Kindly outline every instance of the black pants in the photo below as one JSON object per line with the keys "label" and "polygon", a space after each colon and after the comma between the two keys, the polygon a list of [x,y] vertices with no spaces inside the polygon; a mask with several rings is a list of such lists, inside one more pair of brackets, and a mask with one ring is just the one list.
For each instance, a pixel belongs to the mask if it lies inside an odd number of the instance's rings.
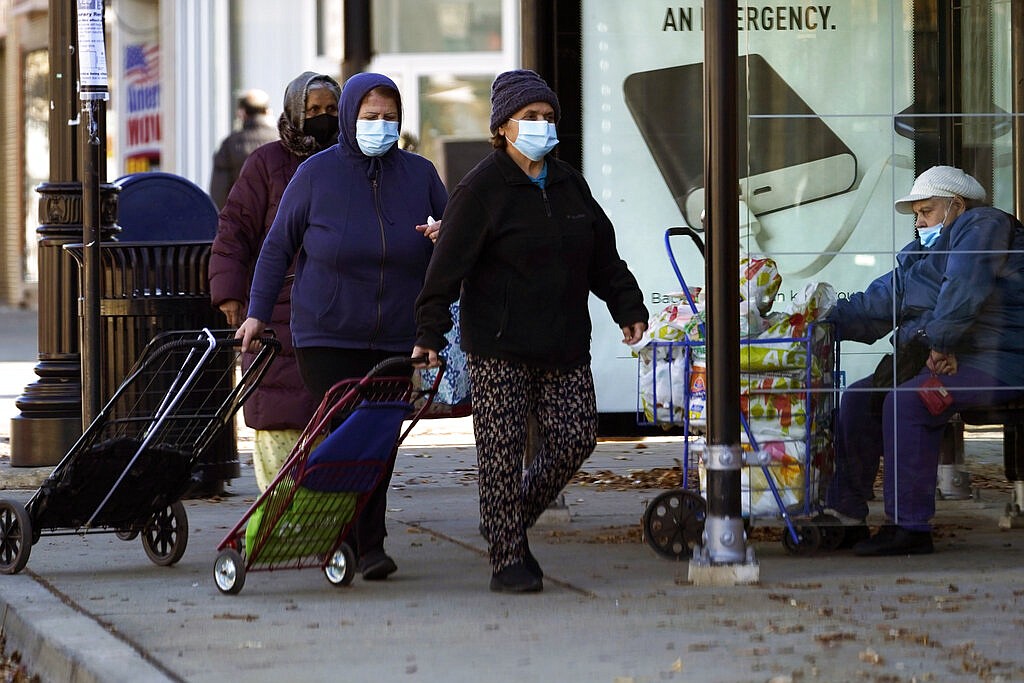
{"label": "black pants", "polygon": [[[363,378],[378,362],[403,354],[395,352],[359,349],[344,349],[325,347],[295,348],[295,354],[303,381],[311,393],[320,399],[336,383],[343,380]],[[385,521],[387,505],[387,493],[395,464],[392,459],[379,484],[370,496],[354,525],[353,532],[347,540],[359,558],[371,551],[383,549],[384,540],[387,535]]]}

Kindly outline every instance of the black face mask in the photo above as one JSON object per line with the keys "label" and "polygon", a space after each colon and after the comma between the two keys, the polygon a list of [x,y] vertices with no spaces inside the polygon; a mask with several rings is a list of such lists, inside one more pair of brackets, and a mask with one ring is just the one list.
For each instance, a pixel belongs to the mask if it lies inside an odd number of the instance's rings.
{"label": "black face mask", "polygon": [[306,135],[314,137],[318,144],[323,150],[337,142],[339,128],[339,124],[337,116],[328,114],[322,114],[305,120],[303,126],[303,131]]}

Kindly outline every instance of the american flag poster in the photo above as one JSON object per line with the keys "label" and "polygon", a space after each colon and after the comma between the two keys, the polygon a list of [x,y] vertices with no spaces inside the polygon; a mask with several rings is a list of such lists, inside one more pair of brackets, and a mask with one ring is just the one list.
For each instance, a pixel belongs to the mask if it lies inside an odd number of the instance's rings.
{"label": "american flag poster", "polygon": [[124,49],[124,75],[123,79],[126,102],[124,153],[126,161],[147,159],[147,168],[159,164],[162,138],[160,108],[160,55],[159,44],[155,42],[141,42],[127,45]]}

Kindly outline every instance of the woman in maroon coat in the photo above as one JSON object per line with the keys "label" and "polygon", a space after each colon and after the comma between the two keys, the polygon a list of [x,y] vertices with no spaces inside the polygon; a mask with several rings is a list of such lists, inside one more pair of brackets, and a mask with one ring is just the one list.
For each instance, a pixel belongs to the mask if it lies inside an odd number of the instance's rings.
{"label": "woman in maroon coat", "polygon": [[[325,75],[305,71],[291,82],[285,91],[283,112],[278,122],[280,139],[257,148],[248,158],[219,215],[218,232],[213,244],[209,272],[212,304],[224,312],[230,325],[236,327],[246,318],[252,274],[264,239],[273,222],[284,190],[301,162],[310,156],[336,143],[338,131],[337,107],[341,88],[335,80]],[[275,304],[271,325],[283,348],[257,390],[242,408],[246,424],[255,430],[254,468],[258,487],[265,491],[317,407],[318,401],[304,386],[294,356],[289,326],[291,279],[290,272]],[[247,353],[242,363],[250,362]]]}

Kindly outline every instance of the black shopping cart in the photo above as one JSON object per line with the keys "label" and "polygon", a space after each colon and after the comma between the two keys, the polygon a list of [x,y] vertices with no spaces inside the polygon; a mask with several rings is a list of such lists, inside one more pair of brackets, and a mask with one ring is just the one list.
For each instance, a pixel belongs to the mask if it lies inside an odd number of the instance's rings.
{"label": "black shopping cart", "polygon": [[188,541],[188,521],[181,499],[202,480],[197,463],[259,383],[280,347],[276,339],[264,337],[253,361],[239,374],[240,346],[232,330],[211,330],[165,332],[153,338],[105,406],[25,505],[0,498],[0,573],[16,574],[26,566],[32,546],[44,535],[115,533],[124,541],[141,537],[146,555],[157,565],[170,566],[182,558]]}
{"label": "black shopping cart", "polygon": [[[843,537],[839,520],[825,512],[825,496],[834,471],[833,425],[840,360],[832,326],[826,322],[803,320],[794,314],[782,327],[790,333],[773,332],[774,328],[740,339],[742,448],[745,463],[740,475],[744,521],[748,528],[760,521],[782,520],[783,526],[782,544],[792,553],[803,554],[836,547]],[[648,504],[643,517],[644,540],[659,554],[672,559],[689,558],[695,545],[701,544],[708,504],[701,493],[707,488],[701,461],[706,451],[706,335],[696,296],[684,279],[670,242],[673,236],[688,236],[703,257],[704,242],[692,227],[666,229],[665,248],[682,290],[677,315],[670,328],[679,334],[652,340],[641,353],[638,368],[638,423],[683,429],[682,486],[662,493]]]}
{"label": "black shopping cart", "polygon": [[331,585],[344,586],[352,582],[356,570],[354,553],[345,541],[352,524],[396,456],[398,448],[415,425],[428,412],[445,370],[442,363],[429,387],[416,389],[411,379],[415,359],[400,356],[379,363],[365,377],[338,382],[327,393],[278,474],[218,546],[219,553],[214,566],[214,580],[221,593],[236,594],[242,590],[248,572],[321,567]]}

